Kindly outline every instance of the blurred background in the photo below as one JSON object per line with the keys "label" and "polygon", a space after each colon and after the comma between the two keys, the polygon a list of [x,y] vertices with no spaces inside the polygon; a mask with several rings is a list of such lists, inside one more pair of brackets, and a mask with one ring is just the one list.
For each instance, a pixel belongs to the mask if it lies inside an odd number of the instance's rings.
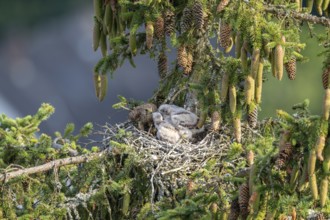
{"label": "blurred background", "polygon": [[[54,115],[41,125],[41,132],[50,133],[63,130],[68,122],[75,122],[77,129],[88,121],[101,125],[107,122],[114,123],[126,120],[128,114],[123,110],[114,110],[111,106],[118,101],[117,95],[144,101],[151,97],[158,84],[159,80],[155,61],[146,56],[139,56],[135,58],[137,68],[132,68],[128,63],[116,71],[109,83],[108,94],[103,102],[98,102],[94,92],[92,76],[93,76],[93,67],[101,57],[100,51],[94,52],[92,48],[92,34],[93,16],[92,1],[68,0],[45,1],[41,0],[14,0],[0,2],[0,113],[4,113],[12,117],[20,117],[30,114],[34,114],[43,102],[47,102],[53,105],[56,110]],[[311,37],[306,27],[302,39],[308,46],[302,53],[309,58],[310,62],[298,64],[296,81],[289,81],[286,77],[280,82],[269,76],[267,81],[264,85],[261,118],[275,116],[276,109],[281,109],[291,112],[292,105],[302,101],[306,98],[310,99],[311,113],[316,114],[321,113],[323,91],[321,82],[322,64],[322,58],[316,55],[322,51],[315,38]]]}

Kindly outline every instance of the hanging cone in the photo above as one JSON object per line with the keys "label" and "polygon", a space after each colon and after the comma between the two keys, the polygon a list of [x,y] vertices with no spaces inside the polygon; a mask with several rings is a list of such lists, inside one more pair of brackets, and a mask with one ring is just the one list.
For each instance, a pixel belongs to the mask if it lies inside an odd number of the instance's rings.
{"label": "hanging cone", "polygon": [[225,7],[229,4],[230,0],[221,0],[217,7],[217,12],[219,13],[223,11]]}
{"label": "hanging cone", "polygon": [[175,15],[173,11],[169,10],[167,10],[164,14],[164,28],[165,34],[169,36],[173,33],[175,32]]}
{"label": "hanging cone", "polygon": [[279,80],[281,80],[283,76],[283,66],[284,50],[282,46],[283,45],[278,44],[277,46],[276,44],[274,55],[274,61],[275,73],[275,77]]}
{"label": "hanging cone", "polygon": [[254,99],[255,93],[254,95],[255,91],[255,81],[251,75],[248,75],[246,78],[244,87],[245,93],[245,100],[247,105],[250,105],[251,103]]}
{"label": "hanging cone", "polygon": [[328,67],[323,71],[322,78],[323,88],[326,89],[328,88],[328,84],[329,80],[327,79],[329,79],[330,67]]}
{"label": "hanging cone", "polygon": [[188,75],[192,70],[193,62],[193,57],[191,53],[189,52],[187,52],[187,63],[185,67],[184,68],[184,74]]}
{"label": "hanging cone", "polygon": [[153,42],[154,29],[153,24],[152,22],[147,22],[146,27],[146,44],[148,49],[151,49]]}
{"label": "hanging cone", "polygon": [[240,214],[242,218],[242,219],[246,219],[249,213],[248,207],[249,197],[250,197],[249,192],[249,188],[248,184],[244,183],[239,187],[239,194],[238,201],[240,209]]}
{"label": "hanging cone", "polygon": [[297,58],[293,57],[286,63],[285,62],[285,67],[288,77],[290,80],[294,80],[296,76],[296,59]]}
{"label": "hanging cone", "polygon": [[218,111],[213,111],[211,117],[211,130],[216,131],[220,129],[221,117],[220,112]]}
{"label": "hanging cone", "polygon": [[[251,107],[250,108],[251,104],[249,107],[247,120],[249,125],[251,128],[255,128],[257,126],[258,116],[258,110],[257,106],[253,105],[255,106]],[[250,109],[251,108],[253,109]]]}
{"label": "hanging cone", "polygon": [[160,40],[160,39],[164,38],[164,19],[160,16],[159,16],[156,21],[154,28],[154,30],[156,38]]}
{"label": "hanging cone", "polygon": [[251,73],[254,79],[256,79],[258,72],[259,65],[260,61],[260,49],[256,48],[252,50],[254,51],[253,52],[251,58]]}
{"label": "hanging cone", "polygon": [[234,114],[236,111],[237,101],[236,97],[237,99],[236,89],[235,85],[230,85],[229,88],[229,104],[231,113]]}
{"label": "hanging cone", "polygon": [[330,90],[329,88],[325,90],[325,93],[323,105],[323,118],[324,120],[328,120],[329,119],[330,103]]}
{"label": "hanging cone", "polygon": [[[277,44],[275,47],[274,54],[274,59],[275,75],[278,80],[281,80],[283,76],[283,64],[285,52],[285,50],[281,44]],[[282,43],[285,43],[285,38],[286,37],[282,36]]]}
{"label": "hanging cone", "polygon": [[203,26],[204,21],[203,16],[203,7],[201,2],[197,0],[194,4],[192,10],[193,15],[194,19],[194,23],[195,27],[197,30],[201,30]]}
{"label": "hanging cone", "polygon": [[281,149],[275,162],[276,166],[280,169],[284,168],[286,163],[290,160],[292,154],[293,148],[291,143],[289,142],[288,141],[282,149]]}
{"label": "hanging cone", "polygon": [[185,7],[183,11],[183,15],[182,16],[180,25],[181,29],[182,34],[183,33],[189,30],[192,26],[193,16],[192,11],[189,7]]}
{"label": "hanging cone", "polygon": [[221,83],[220,98],[222,102],[226,102],[228,92],[229,84],[229,73],[225,72],[224,71],[222,78]]}
{"label": "hanging cone", "polygon": [[328,199],[328,185],[329,185],[328,181],[328,177],[324,177],[321,182],[320,191],[320,203],[321,207],[324,207]]}
{"label": "hanging cone", "polygon": [[323,152],[325,145],[326,140],[326,136],[324,134],[320,134],[320,135],[317,142],[315,146],[316,154],[317,154],[317,158],[321,161],[325,160],[324,159],[323,156]]}
{"label": "hanging cone", "polygon": [[101,31],[100,24],[96,18],[94,18],[93,36],[93,50],[96,51],[98,49],[100,42]]}
{"label": "hanging cone", "polygon": [[249,166],[252,166],[254,162],[254,154],[252,150],[249,150],[246,156],[247,161]]}
{"label": "hanging cone", "polygon": [[186,67],[188,62],[187,57],[188,56],[186,50],[185,46],[181,45],[178,49],[177,54],[178,52],[177,57],[177,59],[178,65],[184,68]]}
{"label": "hanging cone", "polygon": [[240,212],[240,207],[238,198],[237,198],[233,200],[232,200],[230,209],[229,220],[237,220],[239,216]]}
{"label": "hanging cone", "polygon": [[242,137],[241,130],[241,121],[239,117],[235,117],[233,120],[233,125],[235,138],[237,143],[241,143],[241,135]]}
{"label": "hanging cone", "polygon": [[260,104],[261,102],[262,91],[263,77],[264,60],[262,59],[260,59],[258,70],[258,73],[256,78],[255,87],[255,98],[256,104]]}
{"label": "hanging cone", "polygon": [[159,54],[158,61],[158,72],[161,79],[165,78],[167,74],[168,69],[167,64],[167,56],[163,52]]}
{"label": "hanging cone", "polygon": [[230,40],[231,34],[231,26],[228,24],[224,22],[221,22],[220,29],[220,46],[223,48],[228,48],[231,44],[231,38]]}

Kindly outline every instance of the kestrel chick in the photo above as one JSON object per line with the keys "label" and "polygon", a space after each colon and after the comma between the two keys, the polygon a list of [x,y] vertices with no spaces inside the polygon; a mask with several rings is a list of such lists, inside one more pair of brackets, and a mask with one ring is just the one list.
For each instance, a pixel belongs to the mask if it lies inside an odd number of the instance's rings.
{"label": "kestrel chick", "polygon": [[198,119],[198,117],[193,113],[183,108],[179,107],[175,105],[165,104],[164,104],[159,107],[158,111],[163,115],[164,119],[165,120],[169,121],[171,123],[175,126],[181,125],[182,126],[191,128],[196,126]]}
{"label": "kestrel chick", "polygon": [[192,128],[195,127],[198,121],[198,117],[193,113],[186,110],[182,111],[179,111],[172,114],[170,118],[173,125],[176,126],[180,125],[188,128]]}
{"label": "kestrel chick", "polygon": [[153,118],[155,126],[157,129],[157,138],[160,140],[166,141],[172,143],[177,143],[180,139],[180,135],[179,133],[174,126],[166,121],[164,121],[162,115],[158,112],[154,112],[153,114]]}

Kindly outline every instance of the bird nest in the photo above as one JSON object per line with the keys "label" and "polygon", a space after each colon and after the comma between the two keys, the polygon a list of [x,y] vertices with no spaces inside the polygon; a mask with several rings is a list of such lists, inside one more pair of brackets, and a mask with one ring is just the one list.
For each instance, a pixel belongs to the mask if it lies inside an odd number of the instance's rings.
{"label": "bird nest", "polygon": [[[205,168],[210,160],[216,161],[215,165],[218,169],[220,174],[225,176],[227,171],[223,166],[235,168],[237,164],[246,159],[242,156],[231,161],[226,160],[230,147],[234,142],[232,127],[228,125],[223,125],[219,131],[209,131],[206,129],[204,133],[200,134],[196,142],[192,143],[183,139],[177,143],[173,144],[156,139],[154,135],[149,132],[139,130],[132,122],[127,122],[121,124],[113,125],[107,124],[103,126],[103,131],[98,133],[103,136],[103,141],[105,146],[109,146],[109,142],[113,141],[125,144],[133,148],[139,157],[140,163],[144,168],[150,180],[151,188],[151,201],[159,200],[161,196],[167,196],[171,194],[170,192],[187,184],[192,174],[201,169]],[[249,139],[260,136],[259,132],[250,128],[248,124],[242,123],[242,129],[243,143]],[[214,179],[208,181],[219,181]],[[109,148],[111,149],[111,143]]]}

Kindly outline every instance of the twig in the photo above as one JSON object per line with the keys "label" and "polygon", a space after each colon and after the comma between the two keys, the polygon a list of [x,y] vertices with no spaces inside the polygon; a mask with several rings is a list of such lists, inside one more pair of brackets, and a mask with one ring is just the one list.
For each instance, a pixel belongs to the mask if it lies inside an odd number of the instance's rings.
{"label": "twig", "polygon": [[289,10],[285,9],[285,6],[280,6],[266,5],[265,10],[266,12],[282,16],[287,16],[289,13],[289,16],[298,20],[309,22],[316,24],[320,24],[326,26],[326,27],[330,27],[330,19],[329,19],[325,17],[319,17],[306,13],[302,13],[291,10]]}
{"label": "twig", "polygon": [[91,160],[102,157],[105,153],[108,150],[104,150],[104,151],[97,153],[93,153],[88,155],[84,155],[55,160],[42,165],[10,172],[6,173],[0,174],[0,181],[5,181],[5,182],[13,178],[18,177],[24,175],[28,175],[47,171],[52,169],[55,167],[59,167],[68,165],[84,163]]}

